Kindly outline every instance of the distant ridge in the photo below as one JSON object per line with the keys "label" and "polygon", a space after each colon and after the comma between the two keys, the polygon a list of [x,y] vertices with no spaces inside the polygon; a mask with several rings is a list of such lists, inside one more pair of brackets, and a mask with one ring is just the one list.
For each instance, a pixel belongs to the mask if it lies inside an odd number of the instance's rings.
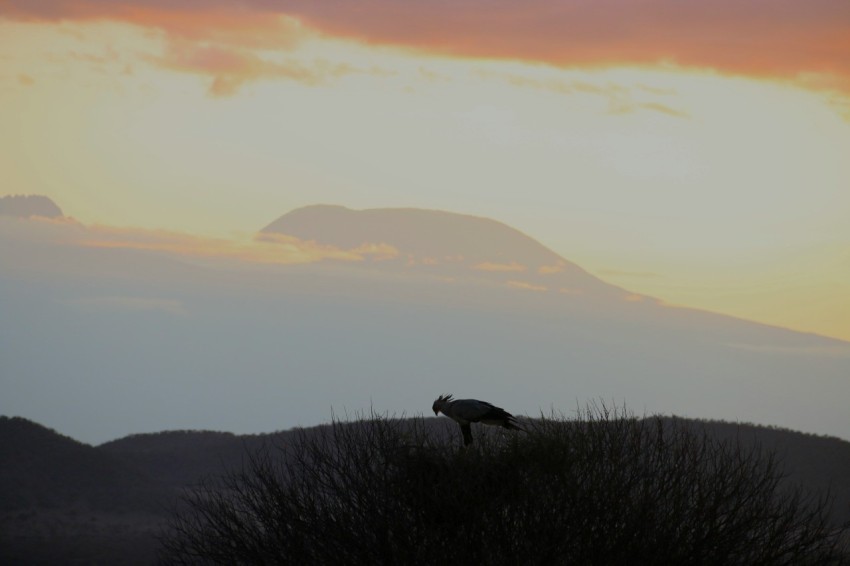
{"label": "distant ridge", "polygon": [[56,218],[65,216],[62,211],[52,200],[45,196],[39,195],[9,195],[0,197],[0,215],[24,218],[36,216],[50,218]]}
{"label": "distant ridge", "polygon": [[86,506],[112,510],[131,509],[157,510],[156,504],[149,496],[158,486],[143,473],[133,468],[118,458],[24,418],[0,416],[0,498],[4,512],[45,505],[58,507],[79,505],[84,502]]}

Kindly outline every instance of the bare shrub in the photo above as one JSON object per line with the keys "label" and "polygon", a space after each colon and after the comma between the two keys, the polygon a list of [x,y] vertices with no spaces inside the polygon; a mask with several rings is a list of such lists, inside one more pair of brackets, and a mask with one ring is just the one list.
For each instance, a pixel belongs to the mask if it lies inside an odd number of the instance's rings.
{"label": "bare shrub", "polygon": [[591,406],[573,420],[555,415],[525,422],[527,433],[480,433],[476,444],[466,450],[433,419],[401,419],[373,414],[351,422],[336,421],[315,431],[303,431],[289,446],[267,446],[249,455],[241,469],[210,480],[188,493],[163,540],[163,561],[176,564],[435,564],[447,562],[501,564],[847,564],[841,541],[844,531],[828,524],[826,499],[808,497],[800,490],[781,486],[781,469],[771,453],[715,440],[694,426],[659,418],[633,418],[623,412]]}

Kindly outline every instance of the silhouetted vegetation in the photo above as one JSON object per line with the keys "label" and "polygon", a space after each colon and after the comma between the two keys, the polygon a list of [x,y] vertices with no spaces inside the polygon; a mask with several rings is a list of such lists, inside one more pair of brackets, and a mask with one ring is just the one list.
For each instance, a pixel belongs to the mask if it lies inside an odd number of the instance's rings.
{"label": "silhouetted vegetation", "polygon": [[[134,435],[93,447],[76,441],[26,419],[0,417],[0,564],[154,564],[158,545],[156,535],[168,520],[168,508],[182,490],[197,483],[201,477],[240,469],[247,454],[255,452],[263,443],[286,447],[302,436],[327,434],[325,427],[257,435],[241,435],[204,431],[179,431]],[[845,440],[747,424],[677,419],[674,426],[691,427],[695,434],[707,434],[716,439],[741,444],[742,449],[753,449],[758,443],[775,452],[786,474],[778,489],[800,483],[818,493],[829,487],[829,498],[833,503],[832,525],[839,525],[850,520],[850,444]],[[455,424],[443,418],[399,422],[404,430],[423,426],[435,440],[446,436],[453,450],[460,441]],[[280,454],[271,449],[270,457],[278,461]],[[673,419],[664,418],[664,426],[673,426]]]}
{"label": "silhouetted vegetation", "polygon": [[460,449],[455,437],[421,419],[407,420],[377,416],[303,432],[286,445],[267,445],[253,452],[240,469],[207,481],[187,493],[163,540],[163,559],[169,563],[435,564],[448,562],[500,564],[847,564],[842,538],[847,531],[828,522],[826,502],[782,482],[782,471],[772,453],[734,440],[720,441],[692,423],[660,418],[638,419],[604,409],[588,408],[576,421],[555,417],[526,422],[527,433],[478,433],[475,446]]}

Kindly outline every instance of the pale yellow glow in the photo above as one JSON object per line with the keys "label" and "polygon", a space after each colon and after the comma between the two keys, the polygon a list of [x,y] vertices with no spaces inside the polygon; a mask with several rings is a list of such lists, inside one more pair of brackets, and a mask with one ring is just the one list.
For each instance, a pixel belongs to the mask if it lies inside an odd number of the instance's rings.
{"label": "pale yellow glow", "polygon": [[631,265],[656,269],[655,273],[600,270],[600,277],[629,289],[664,299],[669,304],[693,307],[784,327],[850,340],[850,245],[823,245],[793,247],[733,257],[708,259],[700,265],[693,261],[688,271],[678,264],[633,261]]}
{"label": "pale yellow glow", "polygon": [[[82,222],[188,232],[226,240],[233,232],[252,233],[292,208],[321,201],[356,207],[408,206],[443,209],[492,217],[518,228],[607,281],[663,300],[850,340],[850,189],[850,123],[840,114],[846,97],[762,80],[735,78],[677,68],[612,68],[579,71],[525,63],[432,57],[302,34],[298,43],[281,50],[252,50],[255,72],[217,90],[215,73],[189,72],[161,63],[174,47],[160,32],[110,23],[42,25],[0,22],[0,164],[5,193],[44,193]],[[394,257],[393,250],[382,249],[374,257]]]}

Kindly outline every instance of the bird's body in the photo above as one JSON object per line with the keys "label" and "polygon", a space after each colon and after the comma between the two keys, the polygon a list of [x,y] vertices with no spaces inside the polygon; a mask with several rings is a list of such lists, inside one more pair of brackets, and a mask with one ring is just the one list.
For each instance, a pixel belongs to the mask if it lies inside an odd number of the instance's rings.
{"label": "bird's body", "polygon": [[433,402],[432,409],[436,415],[442,413],[459,424],[463,435],[465,445],[472,444],[471,423],[480,423],[510,429],[521,430],[512,415],[503,409],[486,402],[474,399],[460,399],[454,400],[451,395],[442,395]]}

